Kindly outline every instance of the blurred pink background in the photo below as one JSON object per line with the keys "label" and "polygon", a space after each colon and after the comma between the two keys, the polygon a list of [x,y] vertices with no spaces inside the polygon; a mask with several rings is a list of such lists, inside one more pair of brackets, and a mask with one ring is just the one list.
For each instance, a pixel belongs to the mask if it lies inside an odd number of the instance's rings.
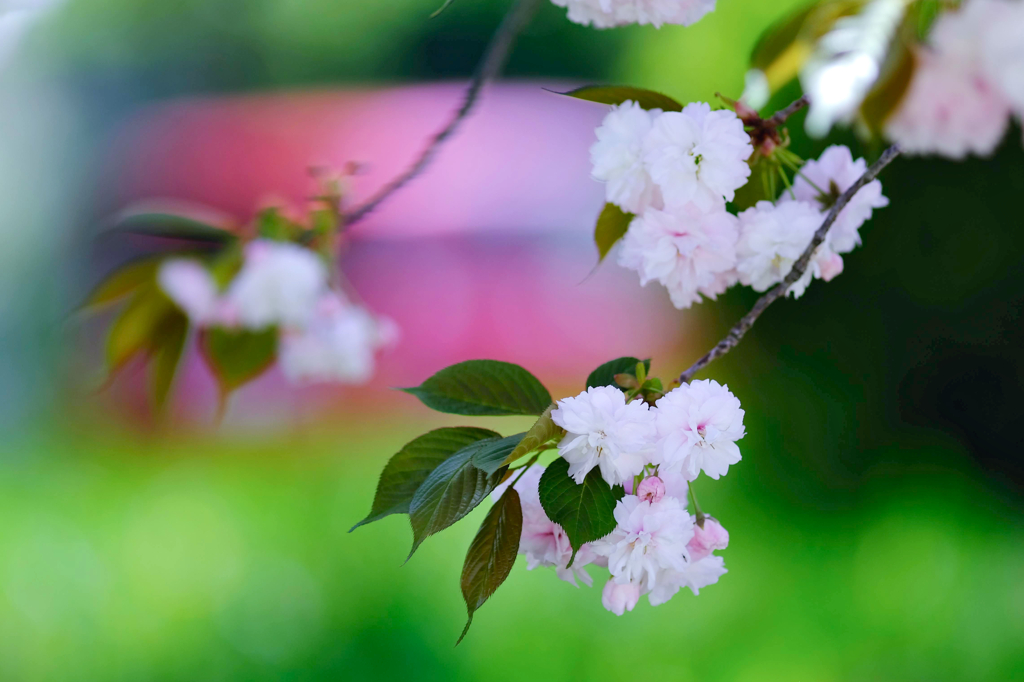
{"label": "blurred pink background", "polygon": [[[613,256],[597,270],[591,230],[603,203],[603,186],[591,179],[588,150],[606,108],[546,92],[572,88],[570,84],[544,82],[493,85],[427,170],[352,229],[341,265],[369,307],[396,320],[403,331],[400,345],[382,357],[372,387],[322,386],[285,391],[282,377],[274,370],[235,395],[228,417],[271,426],[322,415],[325,410],[370,408],[416,402],[382,390],[388,387],[415,385],[446,365],[472,358],[492,358],[522,364],[552,388],[574,394],[582,389],[583,379],[595,366],[620,355],[657,356],[663,362],[688,359],[704,340],[691,328],[696,318],[674,311],[661,289],[642,290],[635,274],[616,267]],[[409,165],[462,101],[462,83],[392,89],[301,93],[177,101],[147,109],[126,123],[114,142],[105,179],[111,212],[138,200],[161,198],[203,203],[243,220],[269,200],[285,200],[299,207],[311,190],[310,165],[337,169],[356,161],[366,170],[351,180],[349,206],[358,204]],[[174,412],[187,421],[208,419],[216,403],[214,382],[193,354],[182,377]],[[114,390],[114,400],[143,408],[141,382],[128,380]],[[679,367],[654,367],[668,377]]]}

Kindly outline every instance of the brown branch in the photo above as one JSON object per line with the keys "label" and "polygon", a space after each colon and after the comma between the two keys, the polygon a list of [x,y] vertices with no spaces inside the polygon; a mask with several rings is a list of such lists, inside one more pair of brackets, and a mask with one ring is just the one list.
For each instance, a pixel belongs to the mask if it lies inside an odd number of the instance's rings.
{"label": "brown branch", "polygon": [[870,166],[863,175],[838,198],[809,244],[783,281],[761,296],[749,312],[738,321],[723,339],[688,369],[681,373],[678,379],[680,384],[689,382],[695,374],[716,359],[727,353],[736,346],[762,313],[776,300],[784,296],[788,290],[805,272],[816,249],[822,244],[829,230],[841,211],[861,188],[875,179],[880,172],[900,153],[898,146],[894,145],[884,151],[877,161]]}
{"label": "brown branch", "polygon": [[803,95],[789,105],[777,111],[768,119],[764,122],[772,127],[776,127],[784,123],[789,117],[809,104],[809,100],[807,96]]}
{"label": "brown branch", "polygon": [[344,215],[344,223],[346,227],[357,222],[374,210],[391,195],[425,170],[432,161],[442,144],[455,133],[462,121],[470,114],[485,84],[496,77],[504,68],[516,39],[532,18],[539,6],[541,0],[516,0],[492,37],[466,91],[462,106],[457,110],[444,128],[435,134],[419,157],[408,169],[388,183],[364,203]]}

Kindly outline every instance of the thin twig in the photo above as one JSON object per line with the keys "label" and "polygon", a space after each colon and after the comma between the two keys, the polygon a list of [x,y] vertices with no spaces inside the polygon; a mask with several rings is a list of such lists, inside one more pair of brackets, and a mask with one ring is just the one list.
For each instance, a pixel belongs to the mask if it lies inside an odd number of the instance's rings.
{"label": "thin twig", "polygon": [[432,161],[442,144],[453,135],[461,123],[471,112],[485,84],[496,77],[504,68],[516,39],[529,22],[540,5],[540,0],[516,0],[492,37],[476,69],[472,80],[465,94],[463,103],[444,128],[435,134],[419,157],[408,169],[388,183],[364,203],[344,215],[344,223],[346,227],[356,223],[374,210],[392,194],[420,174]]}
{"label": "thin twig", "polygon": [[803,95],[789,105],[775,112],[766,122],[774,128],[782,124],[792,115],[809,104],[809,100],[807,96]]}
{"label": "thin twig", "polygon": [[761,296],[749,312],[738,321],[723,339],[719,342],[699,360],[681,374],[678,380],[680,384],[689,382],[695,374],[717,358],[727,353],[736,346],[762,313],[776,300],[784,296],[790,287],[803,276],[815,251],[825,239],[828,231],[842,210],[860,189],[875,179],[880,172],[900,153],[898,146],[894,145],[884,151],[882,155],[866,171],[858,180],[839,196],[808,246],[794,265],[783,281]]}

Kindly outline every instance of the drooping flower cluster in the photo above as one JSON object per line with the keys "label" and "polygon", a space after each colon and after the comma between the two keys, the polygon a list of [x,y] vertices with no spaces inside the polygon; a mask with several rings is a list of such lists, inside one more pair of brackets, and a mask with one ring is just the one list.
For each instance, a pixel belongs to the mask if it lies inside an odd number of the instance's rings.
{"label": "drooping flower cluster", "polygon": [[365,383],[373,373],[376,351],[393,343],[397,337],[397,327],[387,318],[374,316],[365,307],[352,303],[340,292],[330,286],[327,266],[320,256],[297,244],[258,238],[244,246],[242,267],[222,291],[210,271],[196,259],[170,258],[160,266],[156,279],[164,293],[185,312],[195,326],[257,331],[273,328],[279,332],[279,361],[286,378],[295,383],[330,381],[348,383]]}
{"label": "drooping flower cluster", "polygon": [[[571,567],[567,567],[572,558],[572,548],[568,537],[562,527],[550,520],[541,505],[539,497],[539,481],[545,470],[543,466],[532,466],[515,483],[514,488],[519,493],[523,517],[522,531],[519,546],[519,553],[525,555],[528,571],[540,567],[554,567],[558,578],[577,587],[577,579],[589,587],[594,582],[584,567],[593,563],[604,564],[603,560],[595,554],[589,543],[583,545],[576,554]],[[512,481],[508,481],[494,489],[491,499],[498,501]]]}
{"label": "drooping flower cluster", "polygon": [[[665,286],[675,307],[685,309],[707,297],[713,299],[738,282],[762,292],[783,280],[811,240],[833,203],[867,170],[864,159],[854,160],[847,146],[830,146],[817,161],[808,161],[799,171],[792,186],[776,202],[762,201],[736,216],[727,211],[726,205],[751,176],[748,159],[754,150],[743,122],[732,110],[712,111],[707,103],[692,103],[679,112],[645,110],[631,100],[613,108],[596,132],[598,140],[590,149],[594,178],[606,183],[606,201],[635,216],[622,240],[618,256],[619,265],[638,272],[642,286],[654,280]],[[844,269],[841,255],[860,245],[859,229],[875,209],[888,205],[877,179],[860,190],[842,211],[802,277],[788,290],[793,297],[800,297],[812,279],[830,280]]]}
{"label": "drooping flower cluster", "polygon": [[958,11],[945,13],[936,20],[929,37],[929,44],[916,52],[916,67],[912,81],[899,107],[886,123],[885,134],[908,153],[940,155],[960,160],[969,154],[987,155],[992,153],[1004,135],[1011,115],[1024,120],[1024,3],[1017,0],[968,0]]}
{"label": "drooping flower cluster", "polygon": [[551,0],[557,6],[567,8],[567,17],[573,22],[598,28],[607,28],[632,24],[651,24],[657,28],[664,24],[675,24],[687,26],[695,23],[715,9],[715,0]]}
{"label": "drooping flower cluster", "polygon": [[620,615],[634,607],[641,595],[647,594],[652,605],[664,603],[682,587],[689,587],[696,593],[725,573],[723,560],[711,552],[727,547],[728,533],[713,519],[687,511],[688,482],[696,479],[702,471],[715,480],[741,459],[736,442],[744,436],[743,409],[728,388],[711,379],[678,386],[649,406],[644,400],[628,400],[626,394],[613,386],[593,387],[576,396],[559,400],[550,418],[567,432],[558,445],[559,454],[570,463],[569,474],[580,485],[591,470],[597,468],[610,487],[622,485],[627,493],[614,508],[615,530],[604,538],[582,546],[573,563],[575,573],[566,568],[572,549],[561,528],[549,520],[540,505],[537,489],[540,473],[528,470],[515,486],[522,499],[524,518],[520,552],[527,555],[528,567],[554,565],[563,579],[573,582],[576,576],[591,584],[582,567],[591,564],[608,567],[611,577],[601,596],[605,608]]}

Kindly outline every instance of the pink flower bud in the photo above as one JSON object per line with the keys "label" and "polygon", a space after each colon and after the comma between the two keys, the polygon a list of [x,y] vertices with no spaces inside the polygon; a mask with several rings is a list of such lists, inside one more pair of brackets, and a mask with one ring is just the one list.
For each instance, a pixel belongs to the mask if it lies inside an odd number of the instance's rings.
{"label": "pink flower bud", "polygon": [[656,476],[651,476],[643,480],[639,485],[637,491],[637,496],[643,501],[654,503],[660,502],[666,494],[666,487],[662,480]]}
{"label": "pink flower bud", "polygon": [[624,584],[617,584],[614,579],[610,579],[606,584],[602,593],[602,603],[607,610],[619,616],[623,615],[627,611],[632,611],[639,599],[640,595],[640,589],[638,585],[632,583]]}
{"label": "pink flower bud", "polygon": [[820,270],[821,277],[825,282],[829,281],[840,274],[843,270],[844,265],[842,257],[838,254],[832,253],[826,257],[819,258],[818,263]]}
{"label": "pink flower bud", "polygon": [[694,523],[694,535],[687,545],[690,555],[690,562],[694,563],[708,556],[715,550],[722,550],[728,546],[729,534],[716,520],[710,517],[705,517],[703,528]]}

